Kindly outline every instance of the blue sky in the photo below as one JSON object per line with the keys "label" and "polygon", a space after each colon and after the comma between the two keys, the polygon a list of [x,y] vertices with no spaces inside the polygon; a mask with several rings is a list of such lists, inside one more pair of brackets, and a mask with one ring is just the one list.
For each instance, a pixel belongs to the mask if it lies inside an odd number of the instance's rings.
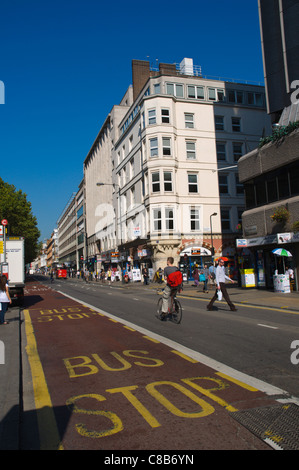
{"label": "blue sky", "polygon": [[186,3],[177,0],[156,2],[84,0],[2,0],[0,8],[0,80],[5,84],[5,104],[0,105],[0,178],[26,193],[34,214],[37,218],[42,240],[49,237],[72,193],[76,191],[83,176],[83,162],[105,118],[114,104],[118,104],[132,81],[131,72],[131,61],[135,59],[173,63],[179,63],[185,57],[193,58],[193,64],[202,66],[202,74],[248,80],[252,82],[263,82],[263,72],[257,0],[190,0]]}

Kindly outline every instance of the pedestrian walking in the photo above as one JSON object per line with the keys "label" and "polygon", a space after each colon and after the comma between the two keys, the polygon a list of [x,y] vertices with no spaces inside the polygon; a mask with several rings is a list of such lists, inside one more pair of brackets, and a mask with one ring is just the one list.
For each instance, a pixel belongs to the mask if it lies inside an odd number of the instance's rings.
{"label": "pedestrian walking", "polygon": [[142,271],[144,283],[144,285],[148,285],[148,283],[149,275],[148,270],[145,266]]}
{"label": "pedestrian walking", "polygon": [[111,285],[111,282],[112,272],[110,268],[108,268],[107,275],[108,286],[109,285]]}
{"label": "pedestrian walking", "polygon": [[229,306],[231,311],[237,311],[236,307],[234,305],[231,301],[227,292],[225,284],[225,278],[233,283],[237,282],[231,279],[225,274],[224,261],[223,259],[219,259],[219,263],[216,269],[216,289],[215,293],[213,297],[210,301],[207,307],[207,310],[212,310],[213,306],[213,304],[218,297],[218,291],[221,291],[222,294]]}
{"label": "pedestrian walking", "polygon": [[209,277],[209,271],[206,264],[204,267],[200,275],[200,280],[204,281],[203,282],[203,291],[204,293],[208,293],[208,288],[207,288]]}
{"label": "pedestrian walking", "polygon": [[11,304],[11,300],[7,284],[7,279],[5,275],[2,275],[0,279],[0,309],[1,307],[0,314],[0,324],[2,325],[6,325],[10,322],[5,321],[5,314],[7,310],[9,304]]}
{"label": "pedestrian walking", "polygon": [[197,288],[199,285],[199,271],[197,266],[195,263],[194,268],[192,275],[193,273],[194,283],[194,284]]}
{"label": "pedestrian walking", "polygon": [[290,287],[292,292],[294,289],[295,281],[294,276],[294,272],[292,268],[285,267],[286,271],[285,269],[285,275],[289,277],[290,283]]}
{"label": "pedestrian walking", "polygon": [[208,268],[209,272],[209,276],[210,284],[215,285],[216,283],[216,266],[214,266],[213,264]]}

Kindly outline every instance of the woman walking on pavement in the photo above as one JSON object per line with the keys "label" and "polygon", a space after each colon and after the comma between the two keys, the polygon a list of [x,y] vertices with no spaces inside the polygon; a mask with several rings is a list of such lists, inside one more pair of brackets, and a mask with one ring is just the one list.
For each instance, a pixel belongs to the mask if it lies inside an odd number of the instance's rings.
{"label": "woman walking on pavement", "polygon": [[225,275],[224,265],[224,261],[223,259],[219,259],[219,263],[216,269],[216,291],[213,297],[209,303],[207,307],[207,310],[212,310],[213,306],[213,304],[217,298],[218,296],[218,292],[220,289],[222,293],[224,298],[228,304],[230,308],[231,311],[237,311],[236,307],[234,305],[231,301],[227,292],[225,285],[225,278],[233,283],[237,283],[236,282]]}
{"label": "woman walking on pavement", "polygon": [[204,277],[203,286],[203,292],[208,293],[208,288],[207,288],[209,277],[209,271],[206,264],[205,266],[204,264],[204,267],[202,273]]}
{"label": "woman walking on pavement", "polygon": [[194,284],[197,288],[199,285],[199,273],[197,265],[194,265],[193,277],[194,279]]}
{"label": "woman walking on pavement", "polygon": [[10,322],[4,320],[5,314],[7,310],[8,306],[8,304],[11,304],[11,300],[7,284],[7,279],[5,275],[2,275],[0,279],[0,308],[1,306],[0,315],[0,324],[6,325]]}

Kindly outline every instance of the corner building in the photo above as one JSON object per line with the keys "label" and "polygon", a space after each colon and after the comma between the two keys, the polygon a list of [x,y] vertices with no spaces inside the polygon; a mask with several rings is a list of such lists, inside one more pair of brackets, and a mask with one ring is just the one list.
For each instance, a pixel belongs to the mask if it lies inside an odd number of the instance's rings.
{"label": "corner building", "polygon": [[[151,69],[148,61],[132,60],[133,92],[133,101],[119,124],[119,128],[112,146],[112,179],[115,197],[115,227],[118,257],[120,263],[129,262],[138,267],[145,265],[155,270],[166,265],[167,256],[173,256],[176,263],[180,263],[191,278],[194,263],[200,264],[212,262],[212,252],[217,257],[221,255],[229,257],[232,268],[236,266],[236,244],[241,216],[245,206],[243,188],[238,179],[237,161],[245,153],[255,148],[263,135],[270,130],[270,120],[266,113],[264,87],[260,86],[211,79],[203,77],[199,68],[194,66],[192,59],[185,59],[178,65],[160,63],[158,69]],[[108,262],[112,260],[106,252],[102,256]]]}

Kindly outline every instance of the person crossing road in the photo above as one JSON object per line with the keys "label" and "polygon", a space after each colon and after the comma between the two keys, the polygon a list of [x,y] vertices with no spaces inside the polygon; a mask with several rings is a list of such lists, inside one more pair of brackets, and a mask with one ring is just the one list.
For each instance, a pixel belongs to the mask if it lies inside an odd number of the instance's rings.
{"label": "person crossing road", "polygon": [[218,265],[216,269],[216,290],[214,295],[207,306],[207,310],[212,310],[213,306],[214,303],[218,296],[218,291],[220,290],[221,291],[224,298],[229,306],[231,311],[237,311],[237,309],[233,303],[231,301],[226,289],[225,283],[225,279],[229,280],[230,281],[235,284],[236,282],[228,277],[225,273],[224,263],[224,259],[220,259]]}

